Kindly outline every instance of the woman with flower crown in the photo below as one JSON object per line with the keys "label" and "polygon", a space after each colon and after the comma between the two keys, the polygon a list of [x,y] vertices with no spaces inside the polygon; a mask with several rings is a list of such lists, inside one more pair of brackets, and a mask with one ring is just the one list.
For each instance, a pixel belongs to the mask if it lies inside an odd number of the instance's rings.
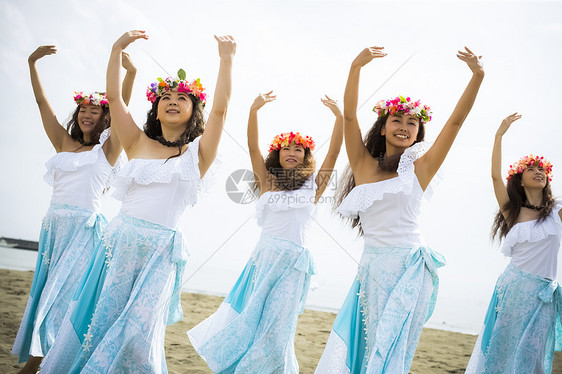
{"label": "woman with flower crown", "polygon": [[552,165],[542,157],[532,155],[521,158],[518,163],[510,166],[506,187],[501,176],[501,144],[503,136],[514,121],[520,119],[521,115],[514,113],[504,119],[496,133],[492,156],[492,178],[495,195],[500,209],[495,218],[491,236],[503,239],[502,252],[513,259],[498,279],[486,314],[483,328],[478,338],[467,369],[466,373],[550,373],[552,368],[554,350],[562,351],[562,290],[556,279],[558,254],[562,237],[562,201],[553,199],[550,185]]}
{"label": "woman with flower crown", "polygon": [[262,228],[261,236],[249,261],[229,294],[216,312],[188,332],[192,345],[205,360],[212,371],[218,373],[299,373],[298,366],[294,349],[294,338],[298,315],[303,311],[311,276],[315,271],[312,258],[305,244],[306,229],[310,225],[316,205],[326,188],[339,153],[343,139],[343,117],[335,101],[327,97],[321,100],[336,117],[328,152],[319,172],[315,175],[315,162],[312,152],[315,144],[311,138],[297,133],[283,133],[275,137],[269,148],[269,153],[264,162],[259,146],[257,112],[267,103],[275,100],[275,96],[270,92],[256,98],[250,110],[248,125],[248,146],[255,178],[255,192],[260,194],[257,204],[257,223]]}
{"label": "woman with flower crown", "polygon": [[443,256],[424,245],[419,229],[418,218],[422,200],[429,197],[432,187],[430,183],[444,160],[473,104],[484,76],[484,71],[478,57],[467,48],[465,52],[458,51],[457,57],[468,65],[473,74],[463,94],[433,145],[424,144],[425,124],[431,120],[430,108],[420,102],[400,96],[394,99],[381,101],[375,106],[378,118],[363,142],[356,114],[360,69],[374,59],[386,56],[382,47],[365,48],[352,63],[345,92],[344,107],[344,133],[350,165],[338,192],[338,213],[353,220],[352,225],[359,228],[365,242],[365,248],[359,266],[357,276],[339,313],[316,371],[320,374],[331,373],[408,373],[422,329],[423,324],[432,313],[438,288],[437,268],[444,265]]}
{"label": "woman with flower crown", "polygon": [[107,92],[114,128],[130,160],[116,179],[116,198],[123,201],[121,211],[108,225],[104,231],[102,241],[81,282],[55,344],[41,365],[41,373],[120,373],[124,372],[147,373],[167,373],[164,346],[166,324],[173,324],[182,318],[180,298],[182,275],[188,256],[177,223],[185,208],[196,203],[201,180],[215,159],[231,93],[231,71],[236,45],[231,36],[216,37],[220,58],[220,66],[213,104],[208,121],[204,123],[203,110],[207,96],[199,80],[187,81],[185,71],[180,70],[177,78],[158,79],[157,83],[148,87],[147,98],[152,103],[143,132],[136,125],[127,107],[120,97],[119,70],[122,51],[135,40],[148,38],[144,31],[134,30],[124,34],[113,45],[107,71]]}
{"label": "woman with flower crown", "polygon": [[[110,133],[110,115],[107,99],[104,93],[85,94],[78,91],[74,97],[77,106],[65,129],[58,121],[44,93],[36,67],[37,60],[56,53],[55,45],[39,46],[28,58],[32,86],[39,109],[45,131],[57,153],[47,163],[46,182],[54,187],[50,207],[43,221],[39,242],[38,256],[31,291],[22,321],[12,351],[19,356],[19,362],[28,361],[20,373],[36,373],[42,359],[53,344],[78,282],[100,237],[100,232],[106,221],[100,211],[101,196],[108,185],[110,175],[115,172],[114,167],[122,150],[118,138]],[[123,83],[123,98],[127,103],[130,98],[136,70],[128,56],[124,53],[123,66],[128,71]]]}

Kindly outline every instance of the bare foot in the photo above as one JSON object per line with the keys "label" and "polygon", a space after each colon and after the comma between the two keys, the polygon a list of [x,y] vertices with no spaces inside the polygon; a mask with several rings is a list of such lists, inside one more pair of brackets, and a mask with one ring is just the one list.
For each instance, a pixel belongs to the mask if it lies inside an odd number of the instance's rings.
{"label": "bare foot", "polygon": [[38,371],[43,358],[44,357],[38,357],[30,356],[24,367],[17,373],[20,374],[36,374]]}

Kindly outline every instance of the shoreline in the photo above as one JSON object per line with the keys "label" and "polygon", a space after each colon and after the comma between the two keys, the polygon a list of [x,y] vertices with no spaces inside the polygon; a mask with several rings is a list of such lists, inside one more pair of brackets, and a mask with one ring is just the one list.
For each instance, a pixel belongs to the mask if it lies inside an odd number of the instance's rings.
{"label": "shoreline", "polygon": [[[189,342],[186,332],[216,310],[222,301],[223,297],[199,293],[182,292],[182,305],[184,312],[184,318],[175,324],[167,327],[165,346],[167,364],[170,374],[179,373],[211,373],[204,361],[197,354]],[[463,373],[471,354],[477,337],[473,335],[429,328],[424,328],[414,358],[410,373]],[[0,372],[15,373],[24,364],[17,364],[17,357],[10,353],[26,304],[34,271],[23,271],[0,269],[0,300],[2,304],[0,324]],[[295,339],[295,349],[300,368],[300,373],[313,373],[322,353],[330,332],[336,313],[305,309],[304,313],[299,317]],[[562,374],[562,352],[556,352],[552,374]]]}

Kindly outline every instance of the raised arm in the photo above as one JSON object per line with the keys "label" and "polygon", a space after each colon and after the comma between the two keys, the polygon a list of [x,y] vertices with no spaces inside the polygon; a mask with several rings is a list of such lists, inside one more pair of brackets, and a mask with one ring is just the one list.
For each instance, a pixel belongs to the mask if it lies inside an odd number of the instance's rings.
{"label": "raised arm", "polygon": [[317,202],[324,192],[332,175],[341,147],[343,140],[343,116],[338,106],[336,101],[330,98],[326,94],[326,99],[321,99],[322,103],[331,110],[335,117],[335,121],[328,151],[324,161],[316,177],[316,182],[318,186],[315,198],[315,202]]}
{"label": "raised arm", "polygon": [[[122,86],[122,96],[124,103],[128,106],[132,93],[133,84],[136,74],[136,68],[133,64],[129,56],[126,52],[122,52],[122,65],[126,70],[126,74]],[[103,147],[106,158],[111,165],[114,165],[119,157],[123,149],[117,135],[110,135]]]}
{"label": "raised arm", "polygon": [[200,141],[199,152],[199,163],[200,175],[204,175],[214,160],[216,156],[219,143],[222,133],[231,94],[231,80],[232,62],[236,49],[236,44],[232,36],[214,36],[218,43],[219,54],[220,58],[220,66],[213,101],[213,105],[202,136]]}
{"label": "raised arm", "polygon": [[149,39],[143,30],[133,30],[124,34],[114,43],[108,64],[106,82],[106,90],[112,119],[111,124],[112,130],[129,156],[134,154],[134,148],[143,133],[135,123],[122,96],[120,74],[120,68],[122,64],[122,52],[128,45],[138,39]]}
{"label": "raised arm", "polygon": [[36,61],[45,56],[55,54],[57,51],[54,45],[48,45],[46,46],[40,46],[29,56],[28,61],[32,86],[35,98],[39,108],[44,128],[49,139],[57,152],[61,152],[66,141],[70,141],[71,138],[63,126],[59,122],[46,97],[36,69]]}
{"label": "raised arm", "polygon": [[268,180],[267,175],[268,171],[266,169],[264,160],[259,147],[259,139],[258,120],[257,111],[267,103],[275,100],[276,96],[272,94],[273,91],[258,95],[251,107],[249,116],[247,133],[248,141],[248,147],[253,170],[260,193],[260,195],[268,191],[269,187],[267,182]]}
{"label": "raised arm", "polygon": [[421,186],[424,190],[429,184],[431,180],[443,162],[451,147],[460,129],[472,107],[484,76],[484,70],[480,62],[480,57],[477,56],[465,46],[466,52],[458,51],[457,57],[466,63],[473,73],[472,77],[456,106],[431,148],[419,159],[415,163],[415,171]]}
{"label": "raised arm", "polygon": [[126,74],[122,84],[122,97],[124,102],[128,107],[131,97],[135,78],[137,70],[132,61],[128,53],[122,51],[122,67],[126,69]]}
{"label": "raised arm", "polygon": [[358,95],[360,72],[361,68],[375,58],[380,58],[386,56],[382,51],[383,47],[371,47],[365,49],[356,57],[351,66],[344,94],[344,133],[346,145],[346,149],[352,170],[356,170],[365,157],[370,156],[363,142],[357,116]]}
{"label": "raised arm", "polygon": [[502,160],[501,151],[502,153],[501,146],[502,138],[513,122],[521,118],[521,115],[514,113],[504,119],[501,124],[496,133],[493,147],[491,165],[491,173],[494,191],[500,209],[505,218],[508,214],[508,212],[503,210],[509,199],[506,186],[504,183],[501,172],[501,164]]}

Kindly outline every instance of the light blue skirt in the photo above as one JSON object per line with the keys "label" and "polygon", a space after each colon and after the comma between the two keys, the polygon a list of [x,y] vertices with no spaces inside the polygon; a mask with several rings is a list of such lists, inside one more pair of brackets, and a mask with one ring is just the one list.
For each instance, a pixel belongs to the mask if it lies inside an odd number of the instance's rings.
{"label": "light blue skirt", "polygon": [[439,283],[436,269],[445,264],[444,257],[427,247],[406,248],[396,247],[372,247],[366,246],[359,267],[357,277],[336,319],[324,352],[316,370],[318,374],[408,373],[424,323],[431,316],[435,305]]}
{"label": "light blue skirt", "polygon": [[562,290],[557,281],[552,281],[523,271],[510,263],[498,279],[484,322],[484,326],[476,344],[467,368],[466,373],[551,373],[554,350],[562,351],[562,327],[561,323],[562,303]]}
{"label": "light blue skirt", "polygon": [[167,373],[164,348],[164,342],[166,323],[171,324],[182,318],[180,298],[182,277],[187,258],[187,251],[183,245],[181,232],[150,222],[121,214],[111,221],[104,233],[101,245],[96,249],[96,253],[74,296],[69,312],[65,318],[56,342],[41,365],[41,373],[121,373],[125,372],[144,373]]}
{"label": "light blue skirt", "polygon": [[79,207],[52,203],[43,221],[40,235],[37,261],[29,298],[19,330],[12,350],[13,354],[18,355],[20,363],[28,360],[30,355],[43,358],[53,344],[80,278],[85,270],[94,250],[96,244],[100,242],[102,228],[107,222],[103,216]]}
{"label": "light blue skirt", "polygon": [[189,331],[188,336],[194,348],[205,360],[212,371],[218,373],[298,373],[298,365],[294,349],[294,338],[298,315],[303,311],[310,283],[311,275],[315,273],[314,263],[308,250],[288,240],[262,235],[250,259],[230,293],[215,313]]}

